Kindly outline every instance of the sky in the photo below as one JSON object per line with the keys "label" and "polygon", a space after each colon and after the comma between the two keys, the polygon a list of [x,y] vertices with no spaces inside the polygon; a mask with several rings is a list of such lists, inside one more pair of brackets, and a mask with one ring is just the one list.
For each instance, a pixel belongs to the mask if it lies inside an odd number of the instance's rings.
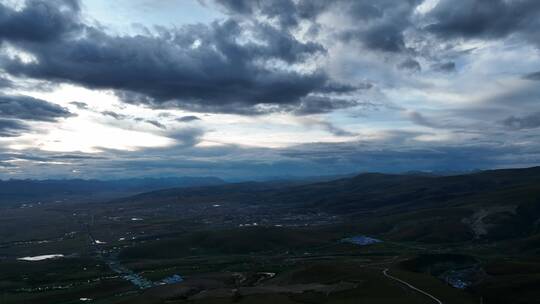
{"label": "sky", "polygon": [[540,164],[540,1],[534,0],[204,0],[0,0],[0,179],[96,178],[101,179],[172,176],[215,176],[230,180],[240,180],[347,174],[364,172],[451,171],[535,166]]}

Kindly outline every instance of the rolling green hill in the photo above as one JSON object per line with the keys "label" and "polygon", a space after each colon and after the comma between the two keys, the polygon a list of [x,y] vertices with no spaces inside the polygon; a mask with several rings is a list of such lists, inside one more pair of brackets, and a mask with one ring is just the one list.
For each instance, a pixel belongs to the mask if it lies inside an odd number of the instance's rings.
{"label": "rolling green hill", "polygon": [[282,212],[322,212],[343,217],[347,223],[355,223],[362,230],[384,235],[391,239],[398,240],[429,242],[457,242],[473,240],[501,240],[530,237],[523,246],[535,247],[535,237],[540,231],[538,220],[540,216],[540,167],[533,168],[483,171],[471,174],[450,176],[408,175],[397,175],[370,173],[328,182],[289,186],[285,183],[274,184],[264,183],[245,183],[211,187],[203,187],[184,189],[176,188],[147,193],[117,201],[141,205],[203,203],[218,201],[246,206],[260,206]]}

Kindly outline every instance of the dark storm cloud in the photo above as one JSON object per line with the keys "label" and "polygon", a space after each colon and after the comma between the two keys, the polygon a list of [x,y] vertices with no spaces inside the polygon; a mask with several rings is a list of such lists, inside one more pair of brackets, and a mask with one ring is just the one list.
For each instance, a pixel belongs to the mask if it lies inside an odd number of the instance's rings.
{"label": "dark storm cloud", "polygon": [[70,104],[75,106],[76,107],[81,110],[87,110],[88,108],[88,104],[87,104],[83,102],[72,101],[71,103],[70,101]]}
{"label": "dark storm cloud", "polygon": [[341,34],[342,39],[346,41],[359,41],[365,48],[377,51],[381,51],[393,53],[408,52],[408,49],[405,43],[404,31],[412,25],[410,18],[415,8],[422,1],[410,0],[405,1],[373,0],[352,1],[338,1],[336,5],[340,6],[340,10],[347,13],[353,22],[364,21],[361,26],[348,30]]}
{"label": "dark storm cloud", "polygon": [[215,3],[225,8],[230,13],[247,16],[256,14],[263,15],[269,18],[277,20],[281,26],[286,27],[296,26],[298,23],[298,19],[294,12],[295,12],[297,8],[295,3],[291,0],[277,0],[263,1],[241,0],[215,0]]}
{"label": "dark storm cloud", "polygon": [[348,131],[336,126],[336,125],[327,121],[320,121],[315,123],[317,125],[324,129],[326,131],[336,136],[341,137],[349,137],[359,135],[356,133]]}
{"label": "dark storm cloud", "polygon": [[192,115],[187,115],[189,116],[185,116],[177,118],[176,121],[181,122],[190,122],[194,121],[201,120],[199,117]]}
{"label": "dark storm cloud", "polygon": [[317,88],[317,92],[322,93],[349,93],[354,92],[360,90],[367,90],[373,87],[374,86],[370,83],[360,83],[356,85],[345,84],[343,83],[329,82],[324,86],[318,89]]}
{"label": "dark storm cloud", "polygon": [[519,117],[511,116],[502,121],[502,124],[509,129],[514,130],[531,129],[540,127],[540,112],[536,112],[531,114]]}
{"label": "dark storm cloud", "polygon": [[27,96],[17,95],[6,95],[0,94],[0,117],[5,118],[39,121],[53,122],[58,120],[60,118],[66,118],[74,115],[67,110],[67,109],[55,104],[42,100]]}
{"label": "dark storm cloud", "polygon": [[107,116],[113,118],[117,120],[123,120],[129,118],[129,116],[123,114],[117,113],[113,111],[101,111],[103,112],[99,112],[104,116]]}
{"label": "dark storm cloud", "polygon": [[[303,20],[316,24],[316,17],[325,12],[336,11],[360,25],[336,34],[344,40],[358,42],[368,49],[393,53],[416,54],[405,42],[404,33],[414,27],[411,18],[420,0],[395,1],[389,0],[340,0],[336,1],[308,0],[293,1],[289,0],[252,1],[242,0],[214,0],[229,13],[230,18],[207,25],[195,24],[172,29],[157,28],[154,34],[127,36],[113,36],[100,28],[86,25],[80,20],[80,7],[76,1],[63,0],[49,1],[28,0],[20,11],[0,4],[0,34],[1,38],[32,54],[37,60],[29,62],[4,56],[0,63],[4,70],[14,75],[57,81],[71,82],[94,88],[114,89],[127,102],[149,105],[155,108],[171,108],[178,107],[203,112],[223,112],[249,115],[265,113],[264,105],[293,110],[314,93],[345,93],[355,91],[355,85],[334,83],[323,69],[307,72],[275,68],[279,62],[289,65],[301,64],[312,57],[326,54],[325,48],[318,43],[298,41],[291,33],[290,28],[295,27]],[[432,22],[426,29],[443,37],[500,37],[516,31],[522,31],[533,37],[537,27],[539,2],[531,0],[511,1],[467,0],[455,6],[452,1],[443,0],[427,15]],[[411,58],[398,66],[403,69],[419,70],[418,62]],[[450,71],[456,66],[449,63],[440,66],[441,70]],[[276,21],[276,24],[259,21],[261,17]],[[246,39],[252,36],[256,41]],[[243,18],[251,18],[249,23]]]}
{"label": "dark storm cloud", "polygon": [[425,117],[425,116],[418,112],[414,111],[410,112],[408,115],[411,121],[416,124],[433,128],[439,128],[440,126],[438,123],[432,120]]}
{"label": "dark storm cloud", "polygon": [[[467,116],[485,115],[484,109],[480,110],[481,113],[475,113],[475,109],[468,109],[465,111],[457,111],[451,115],[453,116],[450,120],[448,116],[444,117],[430,117],[416,111],[409,111],[407,115],[411,122],[417,125],[437,129],[451,130],[457,133],[489,133],[484,130],[493,126],[477,121],[472,122],[463,118]],[[493,117],[489,113],[487,117]],[[448,112],[453,112],[453,110],[448,110]]]}
{"label": "dark storm cloud", "polygon": [[16,165],[9,163],[8,162],[0,161],[0,167],[7,168],[16,168]]}
{"label": "dark storm cloud", "polygon": [[249,15],[253,14],[255,8],[260,6],[260,1],[238,0],[214,0],[214,2],[222,6],[227,10],[232,13]]}
{"label": "dark storm cloud", "polygon": [[165,125],[161,123],[156,120],[150,120],[146,119],[148,120],[144,120],[145,122],[154,126],[161,129],[166,129],[166,126]]}
{"label": "dark storm cloud", "polygon": [[432,33],[441,38],[465,38],[494,39],[505,37],[517,32],[528,40],[540,46],[540,2],[536,0],[464,0],[457,3],[453,0],[442,0],[426,15],[415,15],[415,8],[423,2],[419,0],[396,1],[392,0],[337,0],[333,1],[319,0],[274,0],[262,1],[214,0],[233,15],[248,16],[255,19],[262,16],[276,21],[285,29],[296,27],[303,21],[309,21],[314,28],[321,30],[316,18],[326,12],[338,12],[340,17],[345,18],[358,25],[335,34],[346,42],[357,41],[367,49],[392,53],[405,53],[423,56],[427,56],[426,50],[417,50],[406,44],[405,34],[406,30],[412,30],[417,39],[422,39],[426,33]]}
{"label": "dark storm cloud", "polygon": [[316,96],[304,98],[298,106],[296,106],[293,112],[298,115],[307,115],[328,113],[335,110],[353,107],[358,106],[371,106],[370,104],[362,103],[355,100],[344,99]]}
{"label": "dark storm cloud", "polygon": [[437,71],[442,72],[448,73],[453,72],[456,70],[456,66],[454,62],[443,62],[445,63],[440,63],[433,65],[433,69]]}
{"label": "dark storm cloud", "polygon": [[399,69],[403,69],[412,71],[417,72],[421,71],[421,66],[419,62],[411,58],[409,58],[399,64],[398,67]]}
{"label": "dark storm cloud", "polygon": [[401,46],[402,37],[399,37],[414,7],[422,1],[414,0],[398,1],[386,0],[338,0],[334,1],[320,0],[301,0],[297,1],[285,0],[252,1],[248,0],[214,0],[214,2],[223,7],[228,13],[255,18],[262,16],[271,20],[275,20],[285,29],[296,26],[303,20],[314,21],[320,14],[334,9],[339,11],[356,22],[361,21],[370,22],[374,20],[373,24],[367,24],[369,31],[348,32],[346,36],[350,38],[354,36],[365,38],[367,44],[376,48],[393,50],[397,45]]}
{"label": "dark storm cloud", "polygon": [[343,33],[341,37],[346,41],[356,40],[361,42],[369,49],[379,51],[396,52],[400,52],[405,49],[405,45],[402,29],[398,25],[390,24],[383,24],[381,25],[375,26],[366,31],[362,30],[350,30]]}
{"label": "dark storm cloud", "polygon": [[[396,146],[396,142],[391,141],[385,146],[378,145],[375,149],[369,142],[355,142],[333,144],[323,143],[301,145],[281,151],[282,155],[299,160],[307,160],[315,167],[328,167],[328,164],[332,164],[332,168],[346,172],[360,171],[385,172],[403,172],[411,170],[449,171],[489,168],[500,166],[512,166],[512,162],[519,163],[521,159],[508,157],[517,151],[530,153],[531,159],[539,159],[539,150],[521,147],[512,145],[474,144],[457,146],[453,145],[438,145],[424,146],[418,143],[410,147],[401,145]],[[406,135],[398,135],[400,142],[404,141],[402,137],[414,136],[414,134]]]}
{"label": "dark storm cloud", "polygon": [[35,161],[42,162],[47,161],[48,158],[44,156],[39,156],[30,154],[14,153],[6,153],[2,155],[2,158],[5,158],[11,160],[20,160]]}
{"label": "dark storm cloud", "polygon": [[0,88],[9,88],[13,86],[14,86],[13,82],[6,78],[0,76]]}
{"label": "dark storm cloud", "polygon": [[499,0],[464,0],[458,2],[451,0],[441,0],[433,10],[429,14],[433,19],[433,23],[426,27],[427,30],[439,36],[447,38],[484,38],[491,39],[504,37],[516,32],[521,32],[528,34],[539,34],[540,16],[540,2],[536,0],[519,0],[515,1]]}
{"label": "dark storm cloud", "polygon": [[[336,1],[316,0],[301,0],[297,2],[276,0],[272,1],[241,1],[243,5],[236,7],[238,1],[230,0],[220,0],[219,2],[237,12],[241,9],[244,14],[250,13],[263,15],[269,18],[276,18],[288,27],[298,25],[300,20],[313,21],[318,15],[330,10],[336,10],[349,18],[352,22],[357,23],[361,22],[361,26],[339,33],[340,38],[346,41],[357,41],[363,44],[366,48],[378,51],[395,52],[406,51],[403,32],[411,25],[410,19],[415,7],[422,1],[416,0],[399,1],[383,0],[340,0]],[[260,3],[265,3],[261,7]]]}
{"label": "dark storm cloud", "polygon": [[540,71],[532,73],[522,76],[524,77],[522,78],[529,80],[533,80],[540,81]]}
{"label": "dark storm cloud", "polygon": [[44,42],[57,41],[65,36],[76,32],[81,29],[81,25],[78,20],[80,7],[78,1],[74,0],[27,0],[24,10],[18,11],[0,3],[0,40],[35,42]]}
{"label": "dark storm cloud", "polygon": [[[157,108],[170,108],[179,107],[201,111],[240,113],[258,113],[249,108],[263,104],[285,106],[297,104],[305,97],[322,90],[331,91],[330,80],[325,71],[299,72],[289,69],[275,68],[275,63],[300,64],[314,56],[325,54],[325,49],[317,43],[299,41],[288,31],[284,31],[268,24],[258,23],[252,26],[230,19],[209,24],[188,25],[173,29],[160,28],[155,35],[112,36],[98,28],[84,25],[77,18],[79,10],[77,5],[57,5],[64,2],[27,1],[25,7],[17,12],[5,6],[0,6],[0,14],[9,16],[10,22],[26,24],[25,30],[2,35],[7,40],[33,55],[37,60],[25,63],[18,58],[3,57],[1,63],[5,71],[14,75],[54,81],[72,82],[93,88],[116,89],[126,102],[145,104]],[[49,20],[55,25],[46,29],[46,33],[31,35],[27,33],[40,32],[40,23],[27,22],[28,15],[33,15],[36,20]],[[257,41],[245,41],[246,36],[254,37]],[[346,86],[334,86],[341,93]]]}
{"label": "dark storm cloud", "polygon": [[253,17],[262,16],[279,21],[279,25],[286,27],[297,26],[302,19],[315,19],[317,16],[337,3],[352,2],[348,0],[344,1],[308,0],[293,1],[291,0],[271,0],[263,1],[241,0],[213,0],[213,2],[224,8],[229,14],[240,15],[246,17]]}
{"label": "dark storm cloud", "polygon": [[0,94],[0,137],[16,137],[30,130],[30,126],[24,122],[27,121],[55,122],[62,118],[70,117],[74,115],[65,108],[55,104],[42,100],[27,96],[19,95],[8,95]]}
{"label": "dark storm cloud", "polygon": [[62,161],[81,161],[102,160],[106,160],[107,158],[103,156],[99,156],[88,154],[81,153],[79,154],[57,154],[50,152],[31,150],[29,151],[25,151],[25,153],[0,151],[0,161],[21,160],[46,163]]}
{"label": "dark storm cloud", "polygon": [[206,132],[202,129],[198,128],[186,128],[184,129],[177,130],[168,134],[168,137],[173,139],[177,141],[177,146],[183,148],[188,147],[192,147],[199,143]]}
{"label": "dark storm cloud", "polygon": [[71,160],[100,160],[107,159],[106,157],[83,154],[62,154],[60,155],[53,155],[48,157],[51,159]]}
{"label": "dark storm cloud", "polygon": [[[171,118],[175,116],[170,113],[162,112],[157,115],[158,119],[151,119],[129,115],[119,113],[112,111],[103,111],[101,112],[97,112],[104,116],[110,117],[116,120],[123,121],[130,121],[140,123],[144,123],[149,124],[155,127],[164,130],[168,129],[164,123],[159,120],[162,118]],[[185,123],[194,121],[201,120],[198,116],[191,115],[187,116],[180,117],[175,119],[176,121]]]}
{"label": "dark storm cloud", "polygon": [[105,116],[110,117],[116,120],[126,120],[130,119],[136,122],[142,122],[147,123],[161,129],[166,129],[165,125],[156,120],[151,119],[147,119],[140,117],[135,117],[128,115],[123,114],[112,111],[103,111],[99,113]]}
{"label": "dark storm cloud", "polygon": [[6,119],[0,118],[0,137],[15,137],[21,135],[22,132],[29,130],[29,127],[25,124],[24,123],[17,120]]}

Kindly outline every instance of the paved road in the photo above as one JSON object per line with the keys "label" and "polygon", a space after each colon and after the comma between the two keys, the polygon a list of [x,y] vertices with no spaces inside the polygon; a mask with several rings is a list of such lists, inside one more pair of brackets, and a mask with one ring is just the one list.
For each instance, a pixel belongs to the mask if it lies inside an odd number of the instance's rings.
{"label": "paved road", "polygon": [[391,279],[401,283],[414,290],[427,296],[439,304],[443,304],[443,302],[434,296],[430,294],[429,293],[417,288],[409,283],[400,279],[389,274],[388,273],[389,268],[385,268],[382,273],[383,273],[383,275]]}

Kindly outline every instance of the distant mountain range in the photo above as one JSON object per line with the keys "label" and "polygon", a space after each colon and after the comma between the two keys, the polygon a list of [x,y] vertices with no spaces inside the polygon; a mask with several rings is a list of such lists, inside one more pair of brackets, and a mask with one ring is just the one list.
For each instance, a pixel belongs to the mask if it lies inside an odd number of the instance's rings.
{"label": "distant mountain range", "polygon": [[540,243],[540,167],[533,168],[481,171],[463,175],[439,176],[435,175],[403,174],[399,175],[371,173],[331,181],[306,184],[281,182],[277,183],[242,183],[192,188],[175,188],[145,193],[117,201],[140,205],[160,203],[177,203],[217,201],[227,203],[264,206],[274,210],[297,212],[324,212],[345,218],[347,223],[365,232],[384,236],[388,239],[429,242],[459,242],[473,240],[504,240],[523,237],[523,246]]}
{"label": "distant mountain range", "polygon": [[224,181],[215,177],[167,177],[165,178],[138,178],[111,180],[93,180],[77,179],[55,180],[0,180],[0,203],[31,203],[55,201],[60,201],[75,198],[79,201],[88,201],[100,199],[110,199],[155,190],[176,187],[176,188],[219,185],[224,184]]}

